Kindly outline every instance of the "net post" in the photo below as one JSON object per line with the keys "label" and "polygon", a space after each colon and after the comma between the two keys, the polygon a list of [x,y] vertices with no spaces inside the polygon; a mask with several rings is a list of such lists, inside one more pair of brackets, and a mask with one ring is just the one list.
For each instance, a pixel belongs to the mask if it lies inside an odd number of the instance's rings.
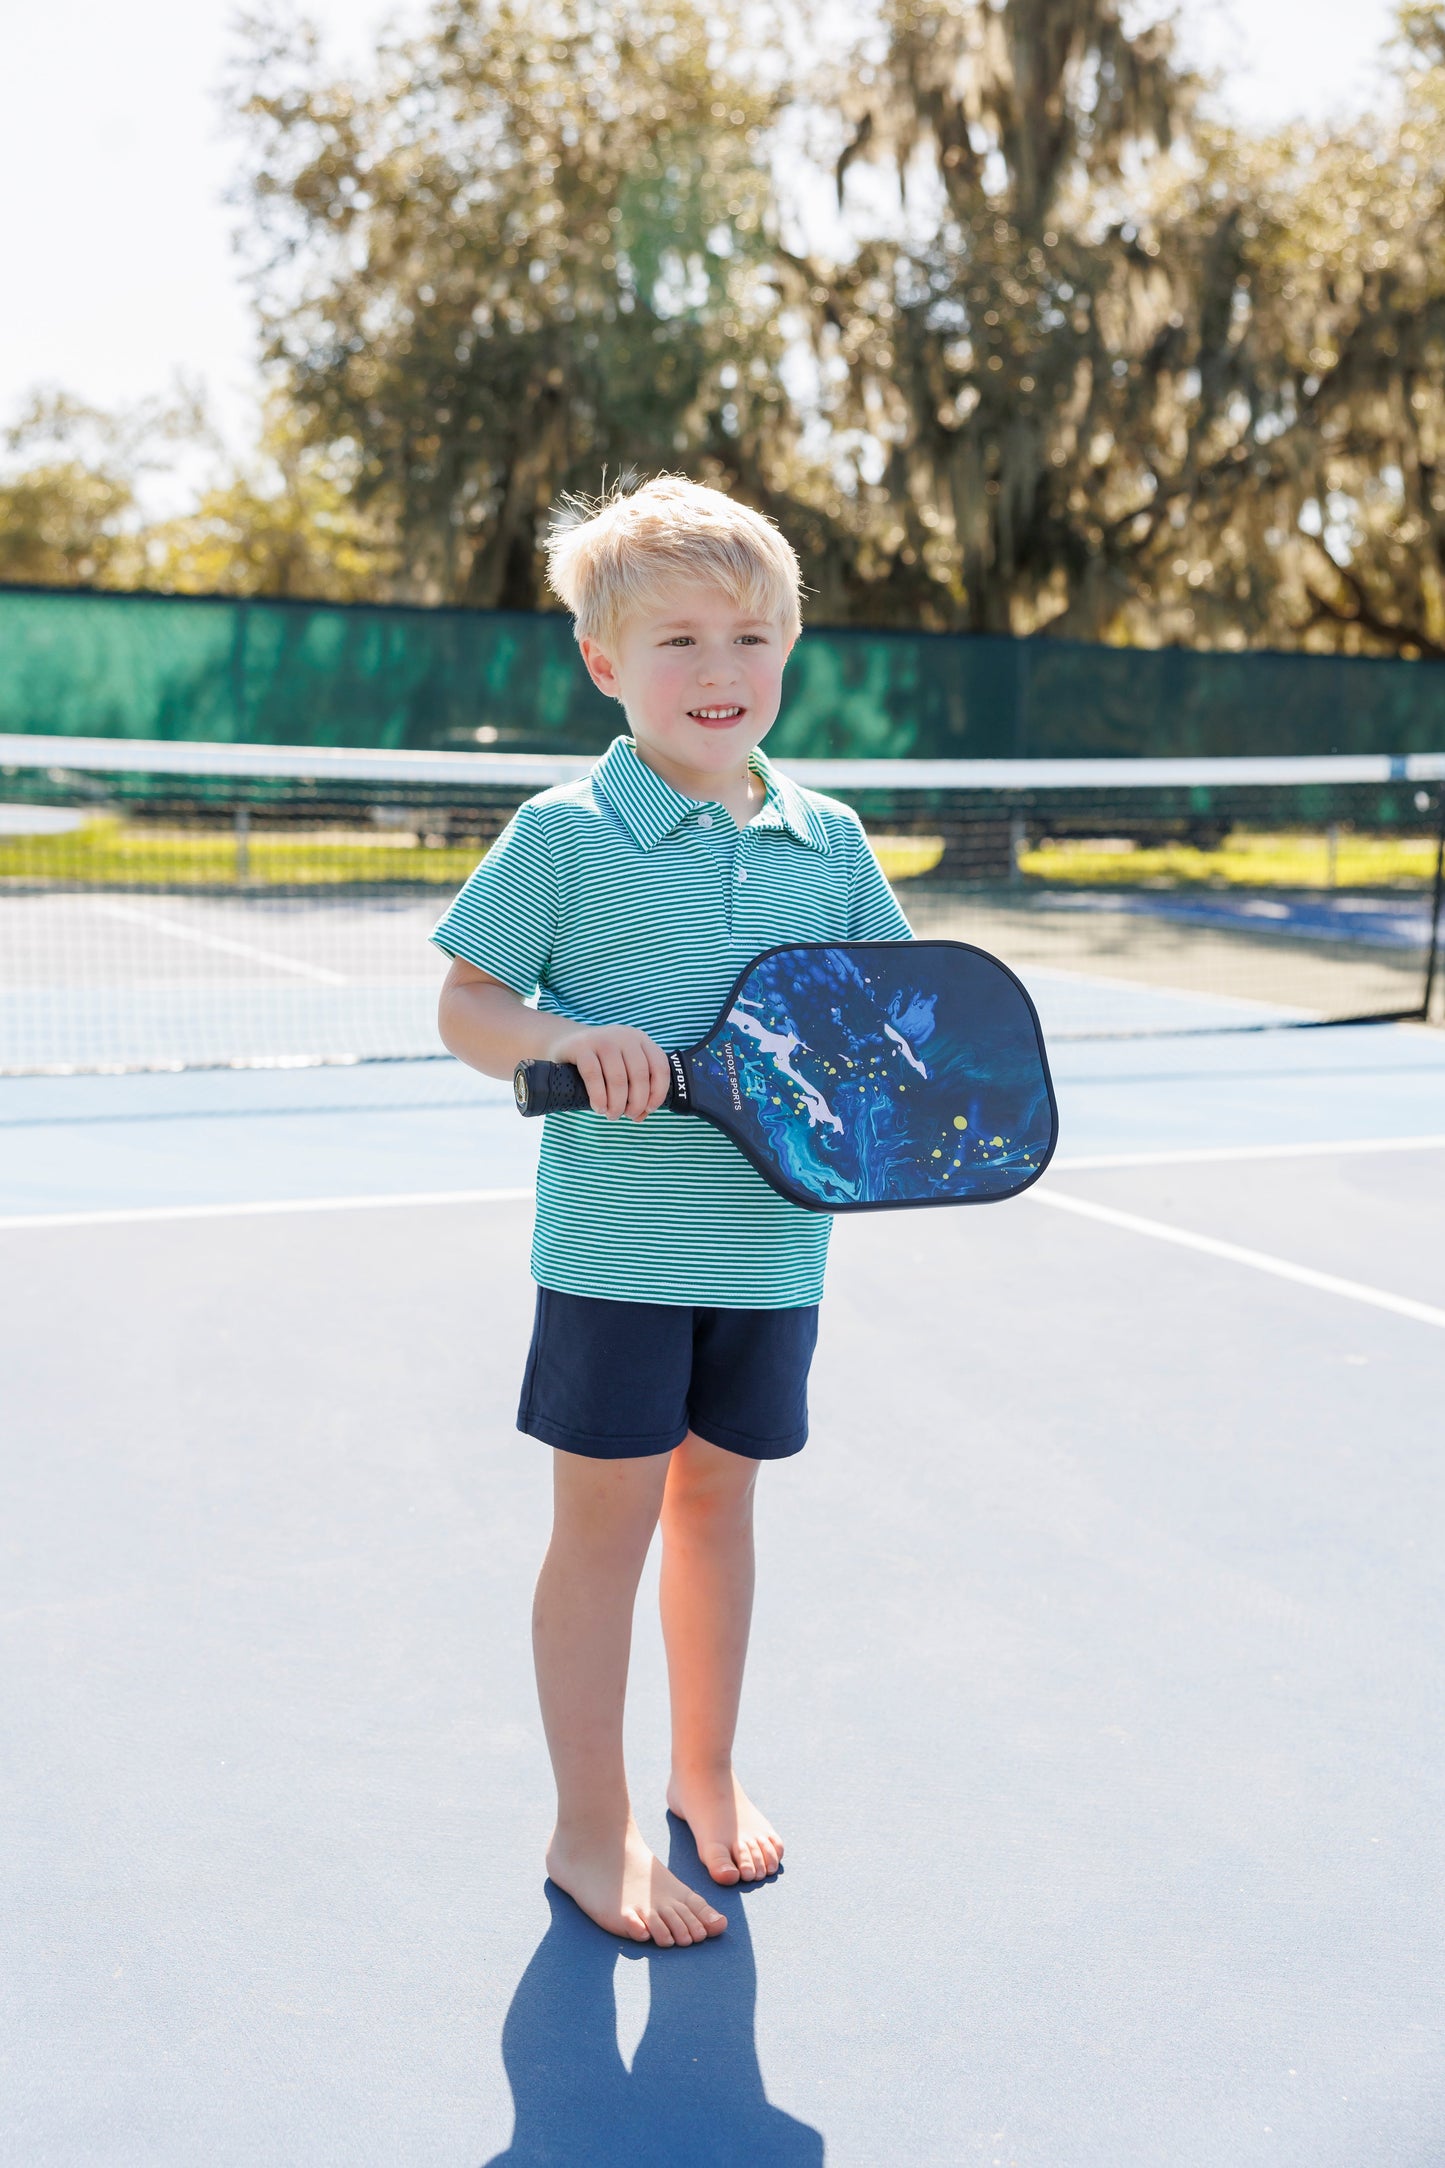
{"label": "net post", "polygon": [[1445,903],[1445,778],[1437,786],[1437,849],[1430,917],[1425,979],[1419,1015],[1422,1021],[1430,1022],[1436,982],[1439,975],[1442,926],[1442,907]]}

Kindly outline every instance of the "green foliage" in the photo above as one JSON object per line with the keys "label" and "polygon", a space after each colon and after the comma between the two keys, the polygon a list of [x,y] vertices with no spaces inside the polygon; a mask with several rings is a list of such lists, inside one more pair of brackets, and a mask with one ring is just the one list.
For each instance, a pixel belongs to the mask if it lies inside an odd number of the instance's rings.
{"label": "green foliage", "polygon": [[[383,43],[364,81],[330,75],[313,34],[280,11],[249,18],[235,100],[249,135],[246,190],[272,394],[259,457],[216,482],[187,517],[146,525],[137,482],[160,439],[204,435],[203,416],[102,417],[52,398],[13,431],[0,487],[0,578],[256,593],[545,607],[539,544],[556,498],[627,473],[681,468],[736,491],[780,519],[802,553],[816,621],[1059,635],[1114,643],[1295,646],[1442,657],[1445,635],[1445,6],[1404,0],[1392,49],[1394,94],[1343,133],[1257,138],[1201,117],[1199,85],[1177,61],[1167,23],[1135,27],[1123,0],[886,0],[872,41],[832,80],[795,63],[752,0],[436,0],[415,32]],[[831,254],[808,240],[798,202],[835,187],[844,231]]]}
{"label": "green foliage", "polygon": [[[871,432],[888,450],[878,502],[880,584],[935,624],[964,622],[976,631],[1054,631],[1092,639],[1161,636],[1149,570],[1177,550],[1177,521],[1234,480],[1244,355],[1236,326],[1248,223],[1205,169],[1163,218],[1156,207],[1175,170],[1163,153],[1189,123],[1196,85],[1174,65],[1166,28],[1129,36],[1114,0],[892,0],[885,65],[852,95],[852,138],[838,166],[839,194],[855,162],[890,161],[921,211],[902,236],[877,231],[839,271],[810,267],[819,331],[843,363],[834,419]],[[1194,630],[1187,608],[1174,630]]]}
{"label": "green foliage", "polygon": [[3,439],[4,465],[0,470],[0,579],[39,584],[132,586],[144,566],[135,496],[140,478],[160,447],[196,427],[194,405],[151,405],[124,416],[106,415],[63,393],[37,393]]}
{"label": "green foliage", "polygon": [[356,498],[393,528],[402,553],[401,591],[414,597],[527,608],[539,602],[538,525],[561,490],[595,488],[603,472],[694,464],[746,437],[781,400],[773,369],[779,342],[764,230],[769,181],[761,143],[772,109],[718,51],[724,22],[679,0],[631,0],[602,9],[568,0],[440,0],[419,37],[383,51],[375,83],[363,87],[317,81],[313,48],[278,26],[253,28],[253,70],[244,101],[257,153],[253,190],[273,251],[259,275],[273,358],[314,440],[356,447]]}
{"label": "green foliage", "polygon": [[339,601],[362,601],[385,589],[396,574],[398,555],[391,537],[360,502],[354,487],[355,461],[342,449],[304,443],[295,411],[274,401],[262,439],[260,459],[231,473],[203,492],[193,512],[152,526],[144,536],[147,584],[169,592],[300,597]]}
{"label": "green foliage", "polygon": [[413,833],[369,835],[362,831],[287,832],[258,828],[241,843],[229,828],[188,830],[107,817],[88,822],[69,833],[0,837],[0,882],[110,885],[212,890],[223,885],[258,888],[378,885],[456,887],[474,868],[479,852],[475,840],[459,846]]}
{"label": "green foliage", "polygon": [[124,540],[124,523],[133,506],[132,493],[123,479],[72,460],[54,464],[30,466],[10,479],[0,480],[0,581],[71,586],[104,583],[129,556]]}

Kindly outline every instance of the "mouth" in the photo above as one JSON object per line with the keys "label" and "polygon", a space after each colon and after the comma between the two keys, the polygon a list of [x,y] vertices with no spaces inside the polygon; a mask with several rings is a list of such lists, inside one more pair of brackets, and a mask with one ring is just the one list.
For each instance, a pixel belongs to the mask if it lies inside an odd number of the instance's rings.
{"label": "mouth", "polygon": [[741,705],[732,703],[687,710],[689,719],[696,721],[704,727],[716,729],[730,727],[741,721],[746,711]]}

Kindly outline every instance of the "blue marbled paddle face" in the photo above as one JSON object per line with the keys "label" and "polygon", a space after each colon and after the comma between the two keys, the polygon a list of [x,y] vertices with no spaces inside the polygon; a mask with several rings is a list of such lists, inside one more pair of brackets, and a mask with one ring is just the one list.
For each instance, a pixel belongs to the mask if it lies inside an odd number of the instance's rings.
{"label": "blue marbled paddle face", "polygon": [[1034,1180],[1052,1150],[1056,1120],[1043,1051],[1031,1005],[1013,977],[991,957],[956,942],[920,942],[786,948],[760,959],[738,990],[726,1019],[690,1058],[694,1104],[722,1121],[739,1142],[803,1199],[824,1209],[991,1200],[1012,1194]]}

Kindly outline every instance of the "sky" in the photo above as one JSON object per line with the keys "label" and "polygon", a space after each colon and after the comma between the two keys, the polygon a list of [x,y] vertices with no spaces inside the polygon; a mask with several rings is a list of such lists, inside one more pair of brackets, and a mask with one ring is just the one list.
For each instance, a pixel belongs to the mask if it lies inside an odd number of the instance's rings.
{"label": "sky", "polygon": [[[255,413],[255,337],[232,240],[239,212],[224,199],[237,167],[238,145],[225,129],[217,91],[234,38],[235,0],[45,0],[42,6],[8,8],[0,35],[0,378],[0,428],[14,419],[31,388],[56,385],[107,409],[165,392],[180,375],[203,385],[226,438],[239,450],[253,434]],[[1369,101],[1376,56],[1391,26],[1391,0],[1183,0],[1186,43],[1193,57],[1229,73],[1228,104],[1242,120],[1265,125],[1296,116],[1323,119]],[[360,60],[385,10],[370,0],[311,0],[308,8],[338,59]]]}

